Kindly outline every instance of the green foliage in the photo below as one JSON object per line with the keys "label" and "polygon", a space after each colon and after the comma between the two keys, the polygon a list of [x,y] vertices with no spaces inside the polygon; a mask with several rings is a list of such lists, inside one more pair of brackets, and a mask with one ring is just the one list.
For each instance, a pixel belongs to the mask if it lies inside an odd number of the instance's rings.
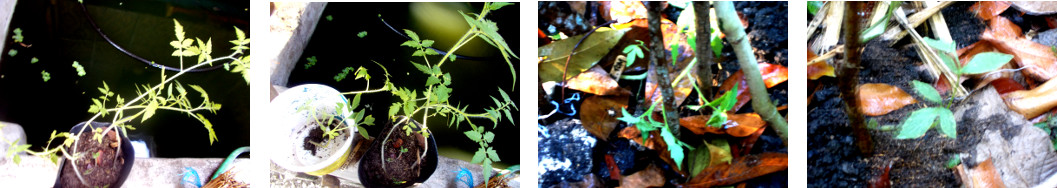
{"label": "green foliage", "polygon": [[645,57],[644,56],[644,54],[641,49],[643,46],[643,42],[638,40],[635,40],[640,44],[634,44],[626,46],[623,51],[626,55],[627,61],[625,67],[629,67],[639,58]]}
{"label": "green foliage", "polygon": [[[675,162],[678,168],[682,169],[682,161],[684,158],[684,152],[683,147],[690,147],[681,141],[672,134],[667,122],[662,123],[656,121],[649,117],[658,103],[653,103],[640,117],[635,117],[628,113],[626,109],[622,109],[622,117],[617,119],[631,125],[635,125],[638,130],[642,133],[642,137],[644,141],[649,137],[649,132],[659,130],[663,141],[667,144],[670,156]],[[662,107],[662,115],[664,111]]]}
{"label": "green foliage", "polygon": [[30,62],[31,64],[35,64],[35,63],[39,62],[39,59],[35,57],[32,57]]}
{"label": "green foliage", "polygon": [[362,31],[358,33],[357,32],[357,36],[360,38],[363,38],[367,36],[367,31]]}
{"label": "green foliage", "polygon": [[807,4],[808,13],[814,15],[824,6],[824,2],[820,1],[808,1]]}
{"label": "green foliage", "polygon": [[325,17],[327,21],[332,21],[333,19],[332,15],[328,15]]}
{"label": "green foliage", "polygon": [[12,32],[14,33],[12,37],[13,41],[17,43],[19,43],[23,42],[24,36],[23,38],[22,31],[20,28],[15,28]]}
{"label": "green foliage", "polygon": [[1004,65],[1013,59],[1013,55],[996,52],[984,52],[976,55],[962,68],[960,72],[964,74],[977,74],[984,73],[996,70]]}
{"label": "green foliage", "polygon": [[77,75],[82,77],[86,74],[84,70],[84,67],[80,65],[77,61],[73,61],[72,66],[76,70],[77,74]]}
{"label": "green foliage", "polygon": [[949,168],[953,169],[954,168],[958,165],[961,164],[961,159],[959,154],[956,154],[952,155],[948,162],[947,161],[946,167]]}
{"label": "green foliage", "polygon": [[313,66],[316,65],[317,61],[317,60],[316,56],[312,56],[307,58],[306,59],[307,63],[304,65],[304,69],[308,69]]}
{"label": "green foliage", "polygon": [[895,10],[900,7],[901,1],[894,1],[890,3],[890,4],[888,9],[883,17],[881,21],[871,26],[864,31],[863,32],[859,40],[864,43],[884,33],[887,29],[888,21],[891,16]]}
{"label": "green foliage", "polygon": [[934,103],[938,103],[941,102],[941,96],[930,84],[915,80],[913,82],[912,80],[912,85],[917,93],[923,97],[925,99]]}
{"label": "green foliage", "polygon": [[955,42],[951,41],[944,41],[926,37],[927,38],[923,38],[923,40],[926,44],[935,49],[945,53],[952,53],[956,51],[956,47]]}
{"label": "green foliage", "polygon": [[43,69],[41,73],[42,77],[42,78],[44,82],[48,82],[51,78],[50,75],[51,74],[45,71]]}
{"label": "green foliage", "polygon": [[8,53],[9,56],[13,57],[17,55],[18,51],[14,49],[10,49]]}

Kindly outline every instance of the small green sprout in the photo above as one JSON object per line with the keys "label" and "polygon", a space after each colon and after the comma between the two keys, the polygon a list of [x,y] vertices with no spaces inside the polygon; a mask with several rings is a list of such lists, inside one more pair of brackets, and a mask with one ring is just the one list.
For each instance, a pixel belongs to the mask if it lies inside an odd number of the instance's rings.
{"label": "small green sprout", "polygon": [[84,71],[84,67],[80,65],[77,61],[75,61],[72,63],[72,67],[75,68],[76,71],[78,75],[82,77],[86,75],[86,72]]}
{"label": "small green sprout", "polygon": [[306,58],[307,62],[304,66],[304,69],[308,69],[316,64],[317,60],[318,59],[314,56],[310,56],[312,57]]}
{"label": "small green sprout", "polygon": [[41,73],[42,74],[42,78],[44,82],[48,82],[51,78],[50,75],[51,74],[45,71],[43,69]]}

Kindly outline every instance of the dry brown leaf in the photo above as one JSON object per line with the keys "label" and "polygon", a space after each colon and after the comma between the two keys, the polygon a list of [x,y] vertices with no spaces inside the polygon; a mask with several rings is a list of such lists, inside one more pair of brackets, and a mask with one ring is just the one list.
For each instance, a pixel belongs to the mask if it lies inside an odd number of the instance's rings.
{"label": "dry brown leaf", "polygon": [[958,165],[956,168],[957,173],[962,180],[963,184],[968,184],[970,187],[1005,188],[1004,183],[994,166],[990,158],[980,163],[974,168],[970,169],[966,169],[964,164]]}
{"label": "dry brown leaf", "polygon": [[861,111],[865,114],[871,116],[878,116],[886,114],[894,110],[901,108],[906,105],[916,103],[916,99],[905,92],[898,87],[881,83],[869,83],[865,84],[859,85],[858,90],[858,101]]}
{"label": "dry brown leaf", "polygon": [[585,92],[597,95],[630,95],[630,91],[622,88],[618,85],[617,81],[612,78],[606,71],[596,64],[586,71],[579,74],[575,77],[567,81],[568,88]]}
{"label": "dry brown leaf", "polygon": [[680,119],[680,125],[690,130],[696,134],[702,135],[706,133],[719,134],[727,134],[736,137],[745,137],[751,135],[766,125],[766,123],[757,113],[747,113],[743,114],[738,114],[728,115],[728,120],[720,127],[713,127],[706,124],[710,116],[703,115],[699,115],[684,117]]}
{"label": "dry brown leaf", "polygon": [[1022,90],[1010,92],[1002,96],[1009,109],[1019,113],[1026,118],[1031,119],[1036,117],[1054,108],[1057,104],[1057,79],[1046,81],[1046,82],[1031,90]]}
{"label": "dry brown leaf", "polygon": [[683,186],[687,187],[709,187],[726,185],[730,185],[764,175],[788,169],[788,161],[787,154],[783,153],[763,153],[756,155],[751,155],[734,159],[730,164],[725,163],[708,167],[701,171],[697,176],[690,179],[688,183]]}
{"label": "dry brown leaf", "polygon": [[[744,73],[740,70],[734,73],[726,80],[722,84],[718,93],[713,98],[718,98],[733,87],[736,82],[738,86],[737,95],[737,101],[733,108],[735,111],[748,103],[751,98],[748,87],[747,82],[744,78]],[[785,67],[780,65],[765,63],[759,63],[758,67],[766,87],[769,88],[788,80],[788,69]]]}
{"label": "dry brown leaf", "polygon": [[592,95],[594,96],[587,97],[581,104],[580,118],[585,129],[597,138],[607,141],[610,134],[619,123],[618,116],[621,116],[620,110],[627,107],[628,95],[616,96],[606,96]]}
{"label": "dry brown leaf", "polygon": [[982,1],[976,3],[968,9],[977,14],[981,19],[985,20],[989,20],[993,18],[1000,17],[998,15],[1010,7],[1010,3],[1007,1]]}
{"label": "dry brown leaf", "polygon": [[659,168],[652,164],[649,164],[646,168],[635,173],[622,179],[620,186],[623,187],[632,187],[636,188],[643,187],[659,187],[664,185],[665,181],[663,170]]}
{"label": "dry brown leaf", "polygon": [[1057,61],[1057,57],[1055,57],[1051,47],[1034,42],[1026,38],[1007,38],[998,36],[990,30],[986,30],[981,36],[981,40],[985,40],[992,43],[1001,52],[1014,55],[1014,59],[1020,67],[1025,67],[1023,71],[1026,75],[1038,80],[1049,80],[1057,75],[1057,65],[1053,64]]}
{"label": "dry brown leaf", "polygon": [[755,132],[748,136],[738,141],[736,147],[731,145],[731,152],[734,157],[739,157],[747,155],[753,149],[754,145],[759,138],[762,134],[768,127],[762,127]]}
{"label": "dry brown leaf", "polygon": [[816,80],[822,77],[823,76],[835,77],[835,73],[834,68],[826,63],[814,63],[816,64],[809,65],[807,68],[807,74],[809,79],[812,80]]}

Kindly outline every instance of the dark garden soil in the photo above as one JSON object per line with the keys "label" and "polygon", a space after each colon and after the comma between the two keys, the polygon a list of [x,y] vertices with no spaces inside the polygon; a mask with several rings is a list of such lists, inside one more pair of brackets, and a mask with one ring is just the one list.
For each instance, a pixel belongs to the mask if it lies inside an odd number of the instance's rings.
{"label": "dark garden soil", "polygon": [[[539,94],[539,115],[547,114],[556,109],[551,101],[559,103],[555,114],[538,121],[541,126],[538,137],[540,162],[560,165],[562,160],[570,163],[568,167],[553,166],[541,167],[540,187],[605,187],[628,186],[621,184],[623,179],[640,172],[648,171],[654,166],[662,170],[663,186],[672,187],[685,183],[689,178],[679,174],[675,167],[664,161],[658,152],[619,136],[618,132],[630,126],[623,122],[618,123],[606,138],[597,137],[585,130],[580,119],[584,99],[598,96],[571,89],[565,89],[565,96],[559,96],[560,88],[556,88],[552,95],[547,95],[540,89]],[[787,34],[787,2],[734,2],[735,8],[749,24],[746,29],[758,63],[788,65]],[[567,18],[562,22],[545,20],[545,15],[564,18],[577,17],[576,14],[562,14],[564,2],[540,2],[540,29],[545,30],[552,25],[572,37],[581,28]],[[642,114],[649,106],[645,99],[645,80],[619,79],[619,86],[632,92],[627,99],[627,111],[636,116]],[[710,67],[717,81],[721,83],[740,69],[730,44],[724,40],[724,47],[719,57],[712,59],[715,63]],[[752,145],[747,153],[751,155],[767,152],[787,153],[787,148],[779,137],[770,127],[766,128],[757,140],[746,142]],[[686,129],[682,129],[680,138],[684,142],[696,147],[704,141],[719,138],[728,140],[731,148],[738,148],[738,144],[748,139],[724,135],[697,135]],[[787,171],[780,171],[744,181],[748,187],[787,187]],[[777,107],[787,105],[787,83],[782,83],[767,90]],[[685,105],[697,105],[697,91],[690,93],[678,110],[680,117],[703,114],[689,109]],[[682,10],[670,7],[663,13],[674,23]],[[602,18],[594,19],[591,10],[582,18],[596,25],[605,22]],[[751,105],[746,105],[740,109],[734,109],[738,113],[753,112]],[[628,69],[623,75],[636,75],[647,71]],[[618,44],[609,55],[614,56],[624,47]],[[704,96],[715,96],[718,85],[712,91]],[[686,168],[690,159],[689,155],[681,167]],[[606,70],[611,70],[611,63],[601,67]],[[575,94],[581,100],[570,100]],[[780,114],[786,114],[786,110],[780,110]],[[611,109],[620,114],[620,109]]]}
{"label": "dark garden soil", "polygon": [[[326,140],[324,136],[324,132],[321,128],[317,128],[310,131],[308,136],[304,138],[302,146],[312,154],[312,155],[316,155],[319,149],[316,144],[320,144],[324,146],[329,143],[325,143]],[[343,125],[341,121],[334,119],[336,120],[332,120],[325,125],[320,126],[325,126],[333,129],[336,127]],[[311,124],[307,126],[312,126]]]}
{"label": "dark garden soil", "polygon": [[[864,187],[869,186],[884,175],[885,169],[889,167],[887,177],[893,187],[958,187],[963,183],[957,178],[953,169],[945,167],[956,153],[974,154],[973,147],[981,140],[985,129],[1000,129],[1006,122],[1005,117],[995,116],[987,118],[982,122],[973,120],[979,110],[971,109],[957,119],[957,139],[951,139],[934,130],[929,130],[923,137],[916,139],[897,140],[895,130],[870,130],[873,141],[874,154],[862,154],[855,144],[855,138],[847,118],[837,85],[838,79],[825,77],[814,82],[818,89],[808,88],[814,95],[809,99],[808,126],[808,187]],[[936,82],[924,69],[915,47],[904,40],[891,47],[886,47],[889,42],[876,39],[864,44],[859,79],[860,84],[871,83],[883,83],[895,86],[923,101],[914,91],[910,82],[916,80],[928,83]],[[941,11],[959,48],[967,46],[977,41],[986,24],[967,9],[974,2],[957,2]],[[918,102],[880,116],[867,116],[867,122],[874,121],[881,126],[899,126],[910,113],[927,105],[938,106],[927,102]],[[958,106],[971,105],[970,100],[954,99],[952,109]],[[977,165],[963,159],[964,164],[970,167]],[[972,85],[966,85],[970,90]]]}
{"label": "dark garden soil", "polygon": [[101,143],[92,138],[95,132],[87,131],[80,135],[76,144],[77,151],[72,151],[82,153],[83,157],[77,159],[76,162],[77,167],[85,181],[83,185],[76,175],[73,167],[74,163],[67,161],[63,164],[61,180],[64,187],[107,187],[114,183],[119,179],[121,169],[124,165],[124,159],[117,151],[119,139],[114,131],[108,132]]}
{"label": "dark garden soil", "polygon": [[[419,176],[427,159],[420,157],[426,145],[426,138],[417,133],[413,132],[409,135],[404,132],[401,128],[403,124],[397,125],[389,124],[372,144],[364,156],[360,164],[365,166],[360,167],[361,176],[366,176],[366,182],[362,182],[369,187],[404,187],[412,185]],[[366,174],[363,169],[368,169]],[[384,159],[382,155],[384,150]]]}

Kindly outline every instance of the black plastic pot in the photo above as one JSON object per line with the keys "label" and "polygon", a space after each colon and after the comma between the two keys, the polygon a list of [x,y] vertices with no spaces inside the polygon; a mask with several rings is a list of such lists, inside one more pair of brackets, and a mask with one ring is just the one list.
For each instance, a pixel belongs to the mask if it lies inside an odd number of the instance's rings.
{"label": "black plastic pot", "polygon": [[[390,123],[375,139],[363,156],[359,161],[359,166],[358,170],[360,183],[366,187],[388,187],[380,185],[380,182],[371,182],[367,177],[366,173],[382,173],[381,169],[369,169],[365,163],[370,154],[376,152],[382,148],[382,142],[385,137],[380,135],[390,132],[391,129],[396,129],[402,126],[402,124],[396,125]],[[439,158],[438,157],[436,142],[435,137],[430,130],[430,135],[427,139],[427,146],[428,150],[422,163],[418,178],[397,187],[408,187],[418,183],[425,182],[433,174],[437,167]],[[413,123],[420,129],[415,129],[416,132],[421,129],[422,125],[413,119],[408,119],[408,122]],[[395,131],[394,134],[403,134],[403,131]],[[397,120],[405,118],[403,116],[397,116]]]}
{"label": "black plastic pot", "polygon": [[[113,182],[110,187],[121,187],[128,177],[134,164],[135,157],[135,153],[134,149],[130,143],[130,140],[123,134],[118,134],[121,139],[121,153],[124,163],[121,169],[116,182]],[[58,188],[64,187],[61,180],[62,180],[63,173],[67,159],[65,159],[59,164],[60,168],[57,178],[53,187]],[[100,122],[91,122],[91,128],[104,128],[110,125],[110,123]],[[80,134],[78,131],[87,123],[83,122],[71,127],[70,133]],[[92,131],[89,129],[85,129],[86,132]],[[75,150],[70,152],[76,152]]]}

